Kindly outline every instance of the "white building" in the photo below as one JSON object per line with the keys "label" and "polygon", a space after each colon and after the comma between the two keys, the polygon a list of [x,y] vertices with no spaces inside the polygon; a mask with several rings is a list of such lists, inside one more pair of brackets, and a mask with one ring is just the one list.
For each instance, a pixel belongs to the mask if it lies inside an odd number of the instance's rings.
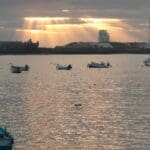
{"label": "white building", "polygon": [[110,39],[109,32],[108,34],[107,30],[100,30],[99,33],[99,43],[109,43]]}
{"label": "white building", "polygon": [[108,30],[100,30],[99,33],[99,37],[98,41],[99,41],[98,47],[101,48],[113,48],[113,47],[110,43],[110,37],[108,32],[106,31]]}

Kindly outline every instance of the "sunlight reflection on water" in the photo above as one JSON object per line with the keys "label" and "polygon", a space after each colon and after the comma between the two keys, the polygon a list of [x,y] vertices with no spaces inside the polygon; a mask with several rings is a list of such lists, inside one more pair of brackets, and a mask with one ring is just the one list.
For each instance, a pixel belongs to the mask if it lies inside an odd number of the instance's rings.
{"label": "sunlight reflection on water", "polygon": [[[118,150],[149,150],[150,148],[149,142],[150,136],[150,100],[150,85],[149,83],[150,79],[149,74],[150,68],[141,68],[142,61],[148,56],[144,55],[103,55],[71,56],[59,55],[57,56],[53,55],[51,56],[1,56],[0,62],[3,69],[0,72],[0,126],[6,126],[10,132],[14,135],[15,141],[15,150],[60,150],[77,150],[81,149],[86,150],[113,150],[111,149]],[[9,73],[9,62],[13,62],[17,64],[24,64],[28,63],[31,67],[30,71],[18,75]],[[93,60],[98,61],[99,59],[110,61],[113,67],[109,69],[89,69],[86,67],[88,62]],[[62,63],[72,63],[74,68],[70,71],[59,71],[49,62]],[[81,106],[75,106],[75,104],[81,104]]]}

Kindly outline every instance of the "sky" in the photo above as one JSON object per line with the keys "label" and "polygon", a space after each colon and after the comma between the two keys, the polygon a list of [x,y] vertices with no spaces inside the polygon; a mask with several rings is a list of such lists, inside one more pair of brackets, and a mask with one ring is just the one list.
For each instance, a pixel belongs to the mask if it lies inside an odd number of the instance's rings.
{"label": "sky", "polygon": [[34,41],[39,41],[41,47],[54,47],[57,45],[64,45],[70,42],[77,42],[81,41],[86,42],[98,42],[98,31],[103,29],[109,32],[111,41],[124,42],[137,42],[141,41],[148,42],[148,19],[150,15],[150,0],[0,0],[0,41],[25,41],[31,38]]}

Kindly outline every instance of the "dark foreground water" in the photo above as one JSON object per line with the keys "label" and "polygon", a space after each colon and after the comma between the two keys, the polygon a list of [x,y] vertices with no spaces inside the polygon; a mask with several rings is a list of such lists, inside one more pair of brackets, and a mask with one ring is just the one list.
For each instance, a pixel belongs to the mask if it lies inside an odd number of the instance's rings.
{"label": "dark foreground water", "polygon": [[[15,150],[150,150],[150,68],[142,67],[143,60],[150,55],[111,55],[63,56],[51,55],[53,56],[0,56],[0,126],[5,126],[13,135],[15,139]],[[31,71],[20,74],[13,74],[9,72],[10,62],[23,65],[27,63],[31,66]],[[113,67],[109,69],[89,69],[86,67],[88,62],[93,60],[98,61],[100,60],[109,61]],[[52,62],[55,63],[70,63],[74,66],[71,71],[57,71],[54,65],[49,64]],[[82,104],[82,106],[75,106],[75,104]]]}

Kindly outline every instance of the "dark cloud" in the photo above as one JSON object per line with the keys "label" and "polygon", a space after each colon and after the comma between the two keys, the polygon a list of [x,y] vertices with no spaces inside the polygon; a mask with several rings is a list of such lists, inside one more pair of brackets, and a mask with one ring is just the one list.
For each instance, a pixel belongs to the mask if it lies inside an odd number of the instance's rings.
{"label": "dark cloud", "polygon": [[53,0],[13,0],[0,0],[0,16],[4,18],[14,17],[27,16],[29,15],[34,16],[38,16],[51,15],[55,16],[59,15],[65,15],[67,14],[63,13],[59,11],[63,9],[68,9],[72,10],[72,14],[71,12],[70,15],[79,16],[86,16],[84,15],[99,17],[118,17],[127,18],[142,17],[147,16],[150,10],[149,5],[150,7],[150,1],[148,0],[110,0],[80,0],[61,0],[57,1]]}

